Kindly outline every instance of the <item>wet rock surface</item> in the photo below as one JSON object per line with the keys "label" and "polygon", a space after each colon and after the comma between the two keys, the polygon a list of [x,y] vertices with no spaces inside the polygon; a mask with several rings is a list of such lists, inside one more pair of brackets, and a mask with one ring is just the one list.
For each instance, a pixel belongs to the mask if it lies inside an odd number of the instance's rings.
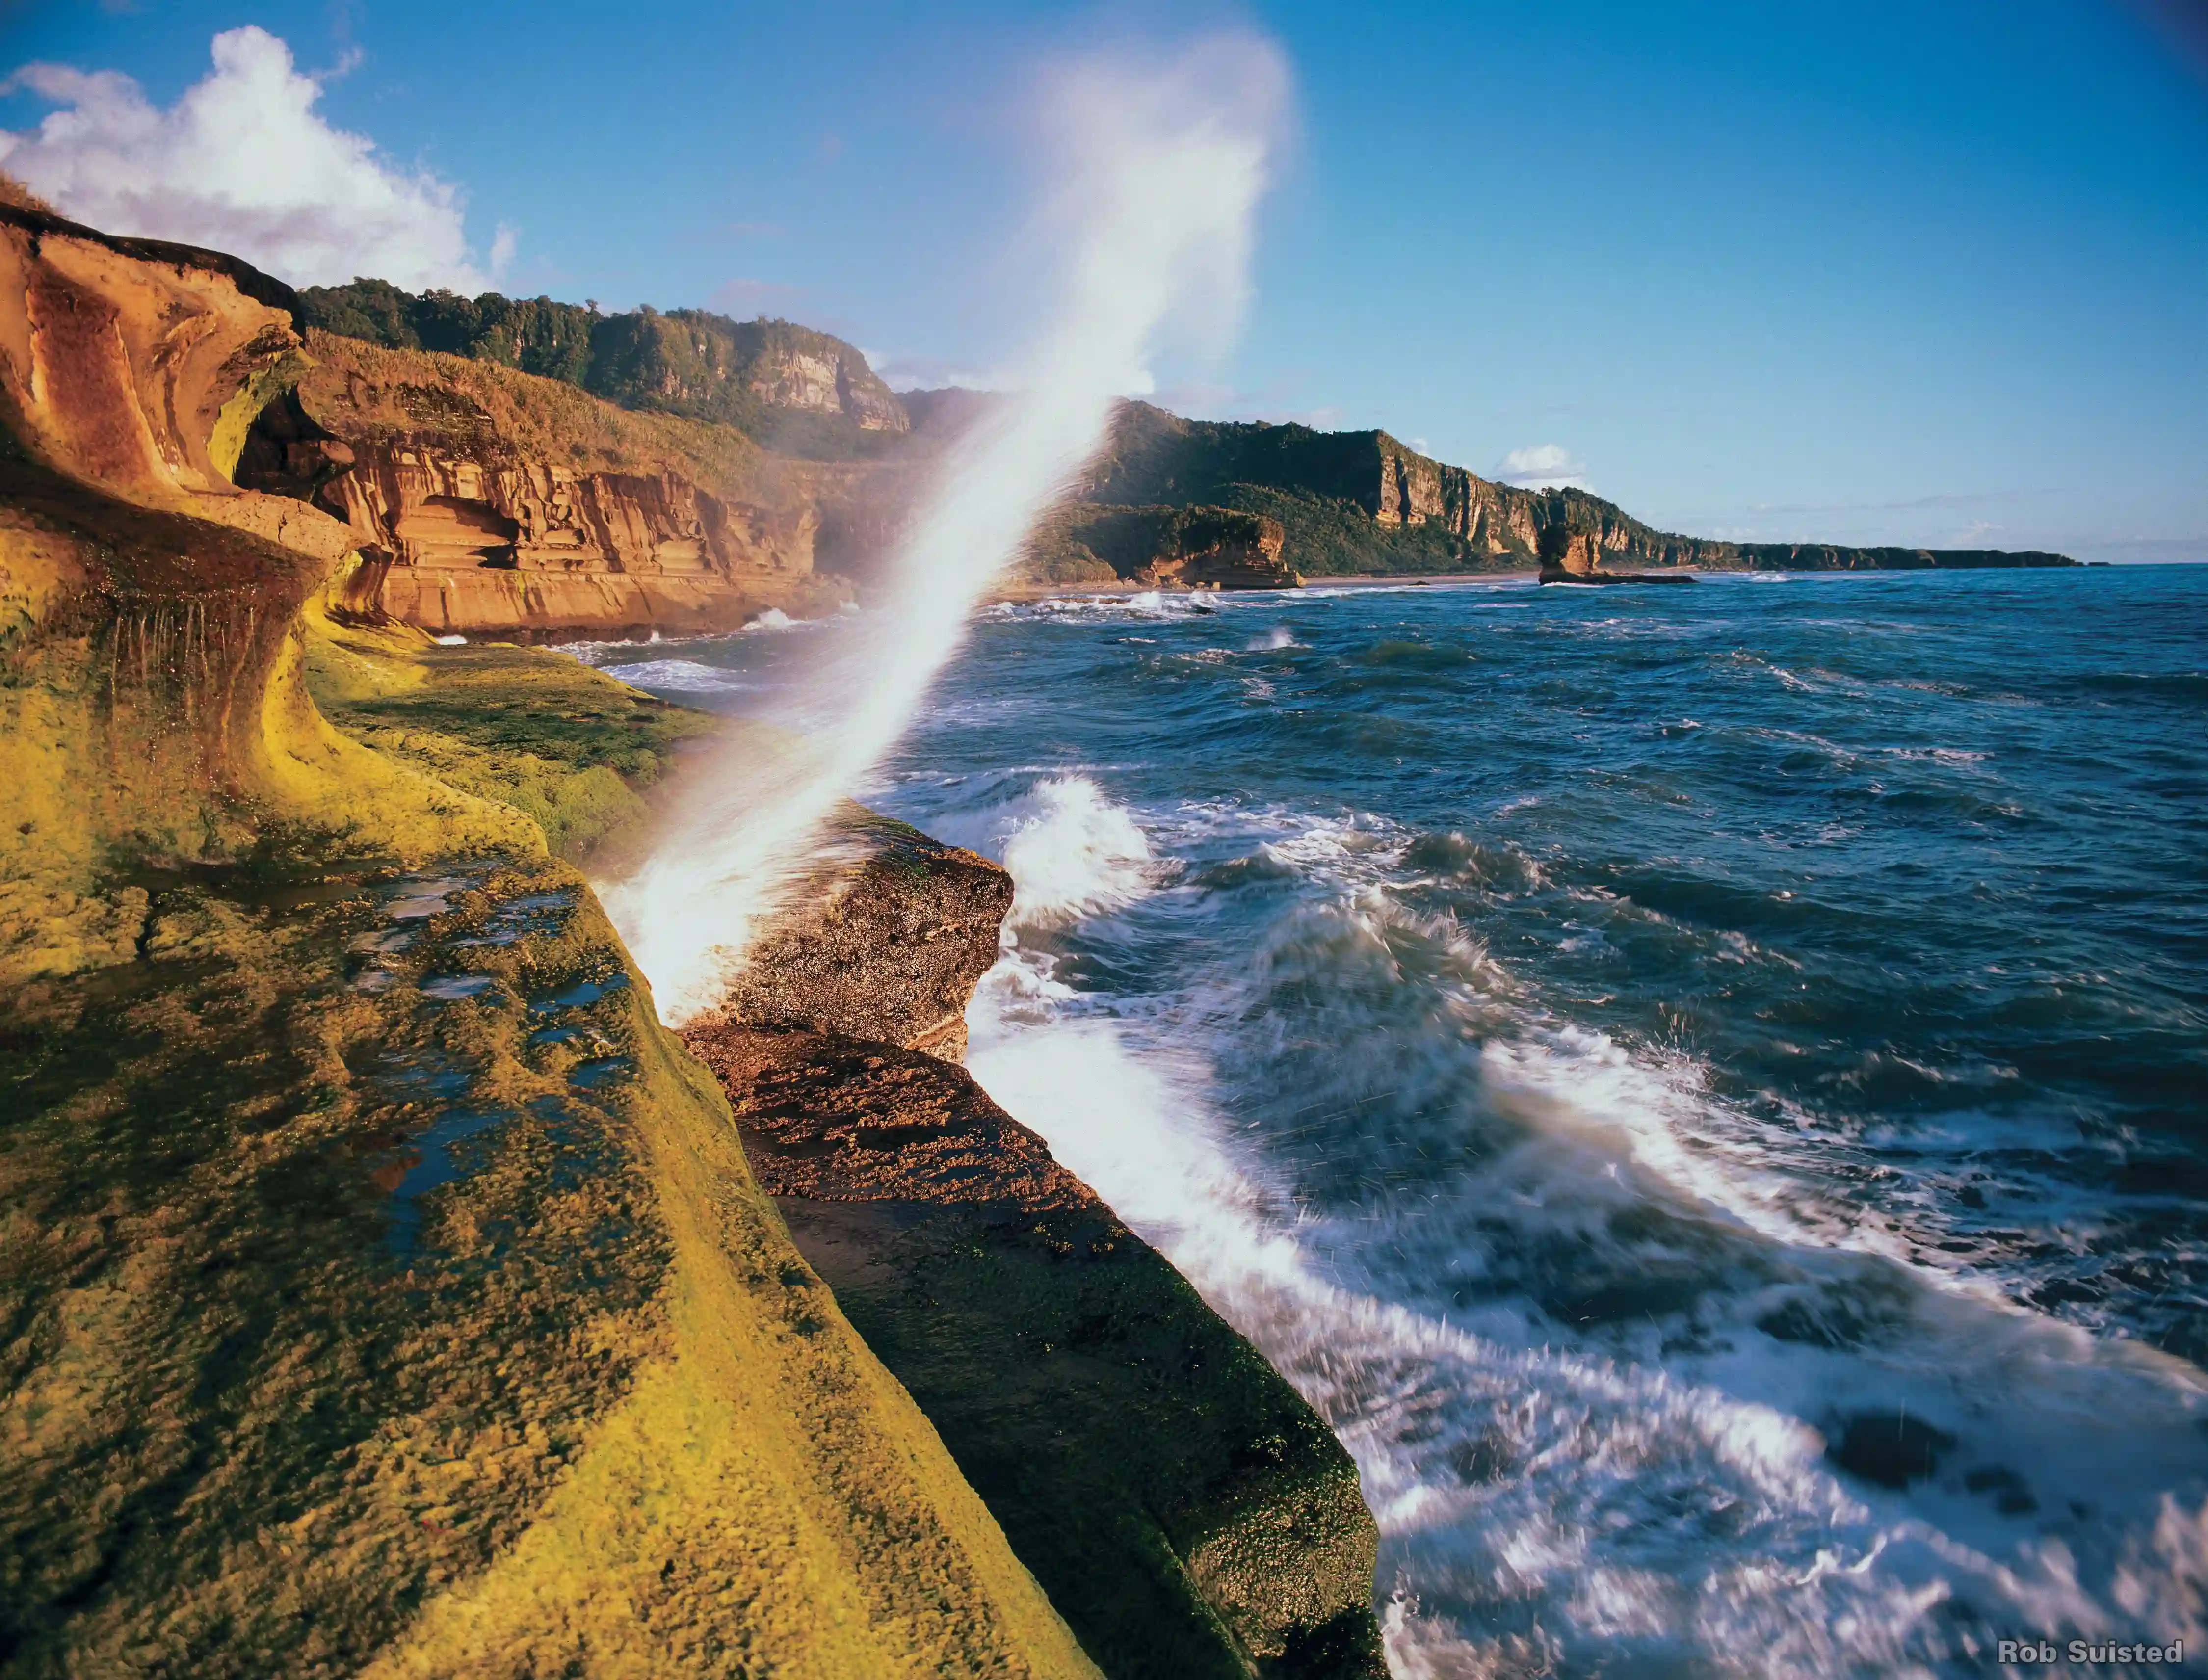
{"label": "wet rock surface", "polygon": [[[619,825],[683,729],[624,700],[546,681],[527,660],[417,661],[381,629],[337,646],[312,600],[349,546],[345,527],[294,497],[240,488],[230,477],[254,418],[299,371],[285,290],[225,258],[0,213],[0,291],[23,304],[0,347],[0,778],[12,801],[0,853],[0,1670],[12,1676],[279,1674],[1094,1676],[1095,1672],[910,1399],[859,1341],[749,1176],[721,1092],[657,1022],[645,989],[579,874],[550,860],[534,807],[578,849]],[[331,727],[302,672],[318,659],[362,737]]]}
{"label": "wet rock surface", "polygon": [[[354,867],[150,876],[140,957],[128,966],[26,988],[0,1048],[9,1221],[4,1236],[5,1402],[0,1405],[0,1641],[11,1673],[349,1671],[395,1632],[428,1596],[509,1546],[666,1335],[660,1292],[670,1253],[616,1084],[585,1089],[570,1076],[597,1047],[629,1045],[637,1025],[621,999],[543,1012],[561,987],[621,967],[617,950],[574,910],[581,884],[561,867],[479,864],[433,877]],[[529,1031],[540,1017],[573,1027],[574,1039],[550,1042]]]}
{"label": "wet rock surface", "polygon": [[1377,1535],[1348,1456],[1302,1400],[1174,1270],[958,1067],[883,1043],[814,1032],[763,1030],[722,1023],[693,1024],[684,1036],[729,1092],[753,1171],[855,1329],[911,1393],[1091,1657],[1115,1680],[1262,1676],[1378,1677],[1385,1672],[1371,1603]]}
{"label": "wet rock surface", "polygon": [[721,1014],[729,1022],[742,1025],[805,1028],[882,1041],[959,1062],[966,1047],[965,1008],[977,982],[999,957],[999,927],[1012,901],[1013,882],[999,866],[972,852],[943,844],[914,828],[853,806],[839,819],[830,841],[835,859],[758,943],[729,988]]}

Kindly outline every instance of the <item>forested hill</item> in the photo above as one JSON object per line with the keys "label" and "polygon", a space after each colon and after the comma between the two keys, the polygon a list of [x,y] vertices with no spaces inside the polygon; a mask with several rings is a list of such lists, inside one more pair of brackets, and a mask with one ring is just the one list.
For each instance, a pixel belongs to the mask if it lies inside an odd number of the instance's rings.
{"label": "forested hill", "polygon": [[414,295],[379,279],[363,279],[340,287],[308,287],[299,293],[303,324],[396,350],[427,350],[488,361],[574,385],[621,406],[732,424],[782,453],[820,459],[866,459],[911,429],[904,406],[854,345],[829,334],[779,319],[741,321],[697,309],[602,314],[597,307],[486,293],[472,299],[443,290]]}

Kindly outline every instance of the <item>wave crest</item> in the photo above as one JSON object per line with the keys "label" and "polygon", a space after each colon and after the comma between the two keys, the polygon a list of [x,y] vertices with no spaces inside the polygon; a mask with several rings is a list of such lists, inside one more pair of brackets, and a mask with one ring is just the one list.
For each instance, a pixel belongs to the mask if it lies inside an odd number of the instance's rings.
{"label": "wave crest", "polygon": [[1029,791],[1032,813],[1022,819],[1004,843],[1002,861],[1015,880],[1015,898],[1006,925],[1012,929],[1062,927],[1101,912],[1131,904],[1149,891],[1155,864],[1147,836],[1131,814],[1084,776],[1043,780]]}

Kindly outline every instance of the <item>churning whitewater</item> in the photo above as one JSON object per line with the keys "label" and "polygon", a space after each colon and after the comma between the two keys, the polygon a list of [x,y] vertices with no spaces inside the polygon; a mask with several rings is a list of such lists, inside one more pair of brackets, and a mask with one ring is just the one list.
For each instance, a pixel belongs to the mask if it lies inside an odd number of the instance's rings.
{"label": "churning whitewater", "polygon": [[[1295,1381],[1354,1453],[1383,1535],[1380,1588],[1398,1674],[1948,1675],[1993,1671],[2000,1639],[2208,1637],[2208,1247],[2199,1095],[2208,1078],[2208,572],[2160,572],[1719,579],[1641,596],[1492,585],[1227,597],[1211,613],[1171,596],[991,609],[864,796],[942,837],[1000,856],[1017,884],[1002,959],[974,1002],[972,1070]],[[746,716],[801,720],[802,637],[754,635],[592,656],[645,685]]]}

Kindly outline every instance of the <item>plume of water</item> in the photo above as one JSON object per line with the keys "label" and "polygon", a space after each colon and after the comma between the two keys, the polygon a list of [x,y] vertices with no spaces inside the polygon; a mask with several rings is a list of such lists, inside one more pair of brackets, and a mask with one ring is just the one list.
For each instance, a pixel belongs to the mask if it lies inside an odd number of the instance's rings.
{"label": "plume of water", "polygon": [[1050,175],[1035,227],[1060,258],[1043,327],[1017,362],[1017,388],[963,439],[923,513],[909,525],[877,600],[811,673],[797,710],[816,722],[805,740],[764,750],[753,740],[729,747],[669,819],[651,858],[632,878],[606,888],[607,905],[654,987],[663,1015],[676,1023],[713,1005],[750,936],[808,861],[823,820],[894,744],[963,635],[979,597],[1102,440],[1118,394],[1143,386],[1161,332],[1177,328],[1219,345],[1233,333],[1246,301],[1254,222],[1288,103],[1289,75],[1276,47],[1247,34],[1205,39],[1161,60],[1119,55],[1071,63],[1043,78],[1037,121]]}

